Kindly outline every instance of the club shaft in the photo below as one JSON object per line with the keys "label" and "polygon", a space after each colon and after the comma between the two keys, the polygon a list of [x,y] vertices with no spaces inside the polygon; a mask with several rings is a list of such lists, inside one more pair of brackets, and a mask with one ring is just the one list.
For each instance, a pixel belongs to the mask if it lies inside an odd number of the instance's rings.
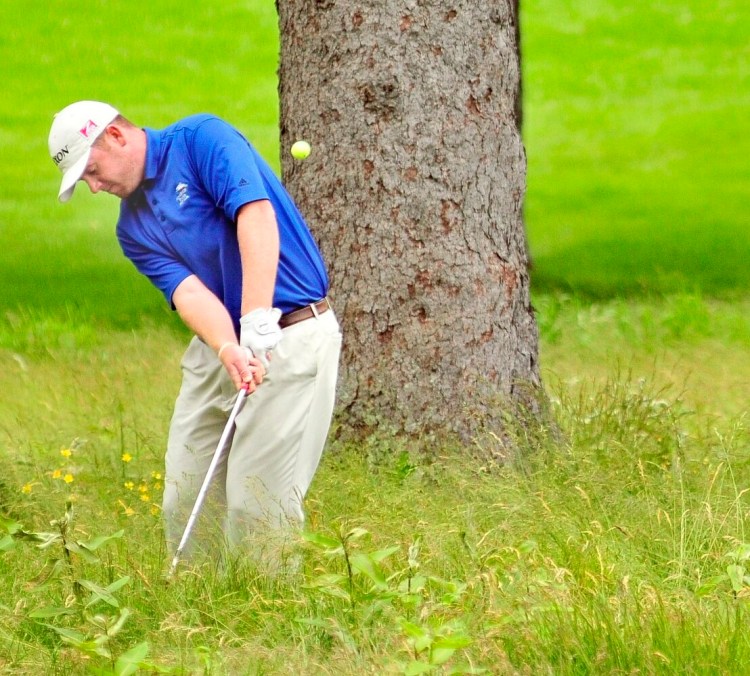
{"label": "club shaft", "polygon": [[171,563],[169,574],[170,578],[175,571],[184,548],[189,539],[211,483],[213,476],[222,456],[228,441],[233,432],[235,421],[244,400],[247,395],[247,388],[242,388],[239,392],[207,471],[181,539]]}

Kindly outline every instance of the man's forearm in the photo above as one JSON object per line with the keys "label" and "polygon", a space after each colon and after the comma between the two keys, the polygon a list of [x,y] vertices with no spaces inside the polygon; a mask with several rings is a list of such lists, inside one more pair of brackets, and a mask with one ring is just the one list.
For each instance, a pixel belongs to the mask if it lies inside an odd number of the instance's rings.
{"label": "man's forearm", "polygon": [[238,343],[232,319],[221,301],[194,275],[187,278],[178,286],[173,295],[172,300],[183,322],[214,350],[218,352],[225,343]]}
{"label": "man's forearm", "polygon": [[279,255],[279,236],[275,213],[271,204],[267,199],[245,204],[239,212],[237,220],[238,238],[243,270],[242,303],[241,313],[244,315],[259,307],[268,308],[272,307]]}

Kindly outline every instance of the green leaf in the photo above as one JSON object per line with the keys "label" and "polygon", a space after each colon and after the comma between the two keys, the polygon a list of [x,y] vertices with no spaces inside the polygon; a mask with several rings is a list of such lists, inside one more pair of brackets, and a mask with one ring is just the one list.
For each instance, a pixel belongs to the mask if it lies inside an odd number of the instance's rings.
{"label": "green leaf", "polygon": [[451,635],[440,637],[435,640],[432,646],[430,654],[430,663],[440,665],[448,661],[454,654],[456,650],[464,648],[468,646],[473,642],[470,637],[462,635]]}
{"label": "green leaf", "polygon": [[379,563],[388,557],[392,555],[400,550],[400,546],[394,546],[379,550],[369,553],[370,558],[374,561]]}
{"label": "green leaf", "polygon": [[413,645],[414,649],[418,654],[430,648],[433,642],[433,638],[430,634],[426,633],[422,636],[413,639]]}
{"label": "green leaf", "polygon": [[359,527],[355,527],[348,532],[345,537],[345,540],[356,540],[369,535],[369,531],[363,528]]}
{"label": "green leaf", "polygon": [[67,550],[79,556],[84,560],[89,563],[99,563],[99,558],[75,542],[67,542],[65,546]]}
{"label": "green leaf", "polygon": [[46,548],[55,543],[62,541],[62,537],[59,533],[39,532],[33,532],[22,530],[17,531],[17,536],[19,539],[28,540],[37,543],[37,547],[41,549]]}
{"label": "green leaf", "polygon": [[0,528],[4,529],[8,534],[12,535],[22,530],[23,528],[22,524],[14,520],[4,516],[0,513]]}
{"label": "green leaf", "polygon": [[407,594],[407,593],[414,594],[424,590],[427,580],[425,576],[416,575],[410,578],[407,578],[401,581],[398,588],[400,592]]}
{"label": "green leaf", "polygon": [[101,536],[87,542],[78,541],[77,544],[91,552],[95,551],[105,544],[115,539],[121,538],[124,534],[124,528],[111,535],[105,536]]}
{"label": "green leaf", "polygon": [[0,552],[6,552],[10,551],[16,547],[16,543],[12,535],[6,534],[0,541]]}
{"label": "green leaf", "polygon": [[332,597],[339,598],[349,602],[351,601],[351,597],[349,593],[345,590],[340,587],[334,586],[323,586],[319,588],[320,592]]}
{"label": "green leaf", "polygon": [[399,618],[398,622],[402,630],[408,637],[413,638],[421,638],[427,635],[426,630],[422,627],[411,622],[403,618]]}
{"label": "green leaf", "polygon": [[420,676],[418,675],[429,673],[435,670],[435,666],[427,663],[415,660],[409,663],[406,667],[403,672],[405,676]]}
{"label": "green leaf", "polygon": [[119,603],[115,597],[111,594],[109,590],[100,586],[95,583],[88,580],[78,580],[80,585],[92,593],[92,596],[86,604],[86,609],[100,601],[102,601],[115,608],[119,608]]}
{"label": "green leaf", "polygon": [[125,586],[131,581],[131,576],[123,576],[106,587],[106,590],[112,593],[118,591]]}
{"label": "green leaf", "polygon": [[[96,639],[84,641],[75,645],[79,650],[90,654],[94,654],[111,660],[111,654],[110,652],[103,643],[102,637],[97,637]],[[105,641],[107,637],[103,637]],[[67,641],[64,637],[63,641]]]}
{"label": "green leaf", "polygon": [[309,532],[303,532],[302,536],[304,540],[324,549],[330,554],[343,553],[344,551],[343,547],[340,541],[331,537],[317,533]]}
{"label": "green leaf", "polygon": [[439,589],[455,589],[455,583],[451,582],[439,577],[435,576],[430,576],[427,578],[431,586],[433,586]]}
{"label": "green leaf", "polygon": [[433,646],[430,652],[430,663],[436,665],[441,665],[448,661],[454,654],[456,650],[454,648],[444,647],[437,647]]}
{"label": "green leaf", "polygon": [[408,553],[408,565],[410,569],[415,569],[419,568],[419,560],[418,562],[421,546],[421,538],[416,538],[413,543],[409,546]]}
{"label": "green leaf", "polygon": [[137,672],[141,664],[146,657],[149,651],[149,645],[146,640],[120,655],[115,664],[115,672],[116,676],[129,676]]}
{"label": "green leaf", "polygon": [[57,579],[62,573],[66,572],[66,563],[61,559],[54,559],[46,561],[47,562],[41,571],[33,578],[29,582],[29,584],[36,588],[42,588],[49,580]]}
{"label": "green leaf", "polygon": [[330,596],[350,601],[350,594],[343,588],[343,584],[348,580],[345,576],[338,574],[325,574],[311,580],[308,584],[302,585],[303,589],[317,590]]}
{"label": "green leaf", "polygon": [[365,575],[380,589],[386,589],[387,585],[384,574],[378,565],[369,555],[362,553],[356,553],[349,558],[353,569]]}
{"label": "green leaf", "polygon": [[46,606],[35,610],[29,613],[28,617],[34,619],[45,619],[57,617],[65,615],[71,615],[77,612],[75,609],[71,608],[50,606]]}
{"label": "green leaf", "polygon": [[444,648],[461,649],[467,647],[473,643],[473,639],[469,636],[458,634],[452,634],[454,635],[441,636],[435,640],[434,646],[437,647]]}
{"label": "green leaf", "polygon": [[64,627],[60,627],[46,623],[42,625],[54,630],[61,638],[74,645],[81,644],[86,641],[86,636],[82,633],[72,629]]}
{"label": "green leaf", "polygon": [[113,637],[120,632],[128,618],[132,613],[131,609],[126,608],[122,608],[119,615],[116,620],[114,624],[108,628],[106,632],[109,637]]}
{"label": "green leaf", "polygon": [[745,569],[743,566],[735,565],[731,565],[727,567],[727,574],[730,580],[732,587],[735,592],[738,592],[742,590],[744,586],[743,581],[745,574]]}

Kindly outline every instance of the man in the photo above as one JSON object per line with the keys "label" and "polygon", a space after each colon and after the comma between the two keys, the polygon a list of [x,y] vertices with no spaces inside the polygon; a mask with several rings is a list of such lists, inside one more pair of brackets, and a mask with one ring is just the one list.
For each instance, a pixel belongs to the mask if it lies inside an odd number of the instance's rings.
{"label": "man", "polygon": [[95,193],[105,191],[122,199],[116,233],[124,253],[157,287],[195,335],[182,360],[183,379],[169,431],[163,508],[167,543],[174,552],[238,391],[244,384],[251,393],[237,418],[233,441],[213,484],[224,515],[224,533],[230,546],[268,541],[304,519],[302,501],[317,468],[331,420],[341,342],[339,326],[327,299],[328,279],[321,255],[300,213],[275,175],[249,142],[231,125],[212,115],[191,116],[159,131],[135,126],[106,103],[79,100],[56,114],[49,135],[49,151],[63,175],[58,200],[68,201],[80,179]]}

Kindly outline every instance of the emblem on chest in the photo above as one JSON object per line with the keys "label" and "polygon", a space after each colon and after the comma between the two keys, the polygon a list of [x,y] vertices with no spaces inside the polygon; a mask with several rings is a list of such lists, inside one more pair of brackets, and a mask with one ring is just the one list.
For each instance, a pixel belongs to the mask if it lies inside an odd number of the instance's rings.
{"label": "emblem on chest", "polygon": [[182,207],[189,198],[190,197],[187,191],[189,186],[183,182],[179,182],[175,188],[176,196],[176,200],[179,207]]}

